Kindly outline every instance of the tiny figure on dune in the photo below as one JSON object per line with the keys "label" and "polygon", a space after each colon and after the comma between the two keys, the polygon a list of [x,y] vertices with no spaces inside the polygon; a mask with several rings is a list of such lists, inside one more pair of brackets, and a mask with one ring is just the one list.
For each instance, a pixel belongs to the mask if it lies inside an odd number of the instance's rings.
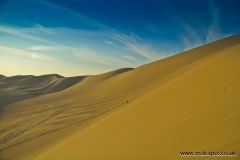
{"label": "tiny figure on dune", "polygon": [[128,104],[128,101],[127,102]]}

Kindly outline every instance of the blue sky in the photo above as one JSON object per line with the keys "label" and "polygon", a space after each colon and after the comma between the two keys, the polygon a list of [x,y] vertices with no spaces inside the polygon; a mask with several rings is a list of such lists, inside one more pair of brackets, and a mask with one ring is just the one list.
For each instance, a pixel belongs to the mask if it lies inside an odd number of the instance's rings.
{"label": "blue sky", "polygon": [[67,77],[72,76],[100,74],[109,71],[121,68],[130,67],[137,67],[141,65],[155,61],[228,36],[240,33],[240,0],[198,0],[194,1],[184,0],[145,0],[134,0],[130,1],[120,0],[44,0],[0,0],[0,73],[7,76],[20,75],[29,75],[60,74]]}

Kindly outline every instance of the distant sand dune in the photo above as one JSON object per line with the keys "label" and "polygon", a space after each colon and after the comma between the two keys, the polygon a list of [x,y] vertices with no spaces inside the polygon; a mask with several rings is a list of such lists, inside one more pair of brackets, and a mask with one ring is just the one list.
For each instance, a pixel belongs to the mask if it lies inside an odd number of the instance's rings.
{"label": "distant sand dune", "polygon": [[[206,159],[210,157],[180,157],[180,151],[234,151],[240,154],[240,110],[239,106],[240,102],[240,34],[199,47],[165,59],[141,66],[135,69],[126,68],[94,76],[87,76],[67,78],[58,75],[30,76],[20,76],[8,77],[0,76],[0,97],[1,101],[0,132],[0,158],[5,159],[87,159],[191,159]],[[224,157],[224,159],[238,159],[238,157]]]}
{"label": "distant sand dune", "polygon": [[42,76],[23,76],[5,77],[1,79],[1,76],[0,79],[0,94],[1,94],[0,98],[2,99],[0,103],[0,107],[2,108],[7,105],[22,100],[36,97],[41,95],[48,94],[61,91],[62,90],[66,89],[74,85],[83,80],[86,76],[73,77],[65,78],[59,75],[44,75]]}

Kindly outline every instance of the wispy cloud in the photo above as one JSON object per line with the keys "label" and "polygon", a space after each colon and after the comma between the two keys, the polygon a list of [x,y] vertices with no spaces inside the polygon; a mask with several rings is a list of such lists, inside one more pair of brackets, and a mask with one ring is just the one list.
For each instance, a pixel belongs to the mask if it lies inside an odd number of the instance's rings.
{"label": "wispy cloud", "polygon": [[102,40],[107,44],[117,46],[114,42],[106,40]]}
{"label": "wispy cloud", "polygon": [[[184,10],[178,10],[174,9],[174,5],[167,1],[162,3],[164,3],[164,5],[159,5],[160,10],[162,6],[167,9],[165,10],[164,11],[166,16],[168,16],[172,23],[174,24],[169,27],[174,29],[170,30],[172,31],[170,32],[177,33],[179,39],[182,43],[185,51],[205,44],[214,41],[218,40],[226,36],[228,36],[221,32],[221,28],[220,24],[222,13],[223,10],[221,6],[217,6],[214,2],[214,0],[208,0],[206,1],[201,3],[205,3],[206,3],[211,10],[211,12],[207,12],[203,13],[205,15],[205,19],[202,19],[201,15],[200,17],[194,16],[190,14]],[[207,24],[206,18],[210,18],[211,23]],[[200,3],[202,2],[194,2],[196,6],[196,3]],[[192,1],[190,2],[189,0],[189,3],[193,3]]]}
{"label": "wispy cloud", "polygon": [[121,33],[119,33],[115,32],[115,33],[111,35],[111,38],[120,42],[126,45],[127,49],[147,59],[149,62],[159,60],[157,59],[162,58],[163,54],[152,48],[151,46],[144,43],[137,42],[141,40],[139,37],[133,34],[128,35]]}
{"label": "wispy cloud", "polygon": [[39,30],[45,33],[49,34],[56,35],[56,32],[54,30],[50,30],[38,24],[34,24],[36,25],[34,27]]}
{"label": "wispy cloud", "polygon": [[6,52],[4,53],[9,53],[18,55],[23,56],[30,58],[37,59],[45,60],[56,61],[60,61],[60,59],[57,59],[53,57],[37,52],[29,51],[20,49],[7,47],[3,46],[0,46],[0,50],[2,53]]}
{"label": "wispy cloud", "polygon": [[[172,32],[178,36],[178,38],[182,44],[184,49],[184,51],[200,46],[206,43],[205,37],[206,35],[205,27],[204,27],[199,24],[203,24],[201,21],[200,23],[196,17],[193,18],[191,14],[188,13],[188,14],[185,13],[180,10],[175,10],[170,2],[167,1],[163,3],[165,8],[166,6],[167,10],[164,10],[166,15],[171,19],[172,25],[169,27],[171,32]],[[167,14],[170,13],[172,14]]]}
{"label": "wispy cloud", "polygon": [[91,62],[93,62],[106,65],[118,67],[127,66],[132,67],[132,65],[131,64],[126,62],[123,60],[116,58],[108,56],[107,55],[106,53],[101,53],[97,51],[86,45],[83,48],[83,46],[79,48],[72,48],[73,52],[73,54],[84,60]]}
{"label": "wispy cloud", "polygon": [[137,44],[133,44],[129,43],[126,45],[128,45],[130,49],[136,53],[137,53],[142,56],[152,61],[158,60],[159,53],[153,49],[146,45]]}
{"label": "wispy cloud", "polygon": [[66,50],[70,49],[70,47],[60,46],[61,45],[55,46],[44,46],[38,45],[34,45],[32,46],[31,46],[25,49],[28,49],[26,50],[37,51],[53,51]]}
{"label": "wispy cloud", "polygon": [[39,36],[35,36],[34,34],[36,34],[40,35],[41,34],[41,30],[40,32],[37,28],[22,28],[14,26],[12,26],[0,25],[0,32],[1,32],[12,35],[20,37],[27,39],[33,40],[46,43],[50,44],[57,45],[56,43],[43,38]]}
{"label": "wispy cloud", "polygon": [[160,32],[155,28],[157,27],[149,26],[145,26],[146,29],[152,32],[156,33]]}
{"label": "wispy cloud", "polygon": [[71,9],[64,6],[63,6],[43,0],[39,0],[38,3],[41,3],[47,7],[51,8],[51,10],[53,10],[59,13],[60,14],[64,14],[62,15],[67,16],[72,19],[73,17],[76,21],[78,25],[79,24],[86,29],[87,29],[86,26],[91,29],[91,27],[95,28],[99,28],[104,29],[108,28],[108,27],[99,22],[76,11]]}
{"label": "wispy cloud", "polygon": [[124,58],[138,62],[140,62],[140,61],[136,59],[131,56],[127,55],[123,55]]}
{"label": "wispy cloud", "polygon": [[220,27],[221,10],[220,7],[215,6],[214,2],[211,0],[209,0],[210,6],[211,6],[212,18],[213,22],[212,23],[208,29],[207,34],[207,41],[208,43],[214,41],[218,40],[223,37],[222,36],[222,35]]}
{"label": "wispy cloud", "polygon": [[205,43],[203,37],[202,39],[201,34],[198,33],[200,32],[195,31],[197,30],[193,28],[190,26],[186,26],[186,25],[183,27],[185,31],[185,33],[181,34],[180,37],[183,42],[184,46],[184,49],[185,51],[202,45]]}

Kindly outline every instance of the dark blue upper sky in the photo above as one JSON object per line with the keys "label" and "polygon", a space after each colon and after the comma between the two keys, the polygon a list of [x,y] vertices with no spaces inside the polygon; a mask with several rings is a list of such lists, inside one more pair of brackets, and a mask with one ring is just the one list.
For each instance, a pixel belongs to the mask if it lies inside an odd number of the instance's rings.
{"label": "dark blue upper sky", "polygon": [[[129,67],[134,67],[172,55],[231,35],[240,33],[240,0],[196,0],[192,1],[188,0],[127,0],[64,0],[2,0],[0,3],[0,42],[1,58],[6,64],[2,63],[2,68],[12,68],[6,61],[12,61],[16,58],[21,59],[18,63],[23,69],[12,73],[6,70],[3,73],[8,74],[41,74],[45,72],[42,68],[41,63],[54,68],[48,72],[56,72],[64,75],[95,74],[118,68]],[[21,73],[27,65],[26,61],[36,62],[36,72],[32,71]],[[81,68],[81,70],[67,74],[66,69],[60,70],[56,69],[60,65],[59,61],[68,68]]]}

